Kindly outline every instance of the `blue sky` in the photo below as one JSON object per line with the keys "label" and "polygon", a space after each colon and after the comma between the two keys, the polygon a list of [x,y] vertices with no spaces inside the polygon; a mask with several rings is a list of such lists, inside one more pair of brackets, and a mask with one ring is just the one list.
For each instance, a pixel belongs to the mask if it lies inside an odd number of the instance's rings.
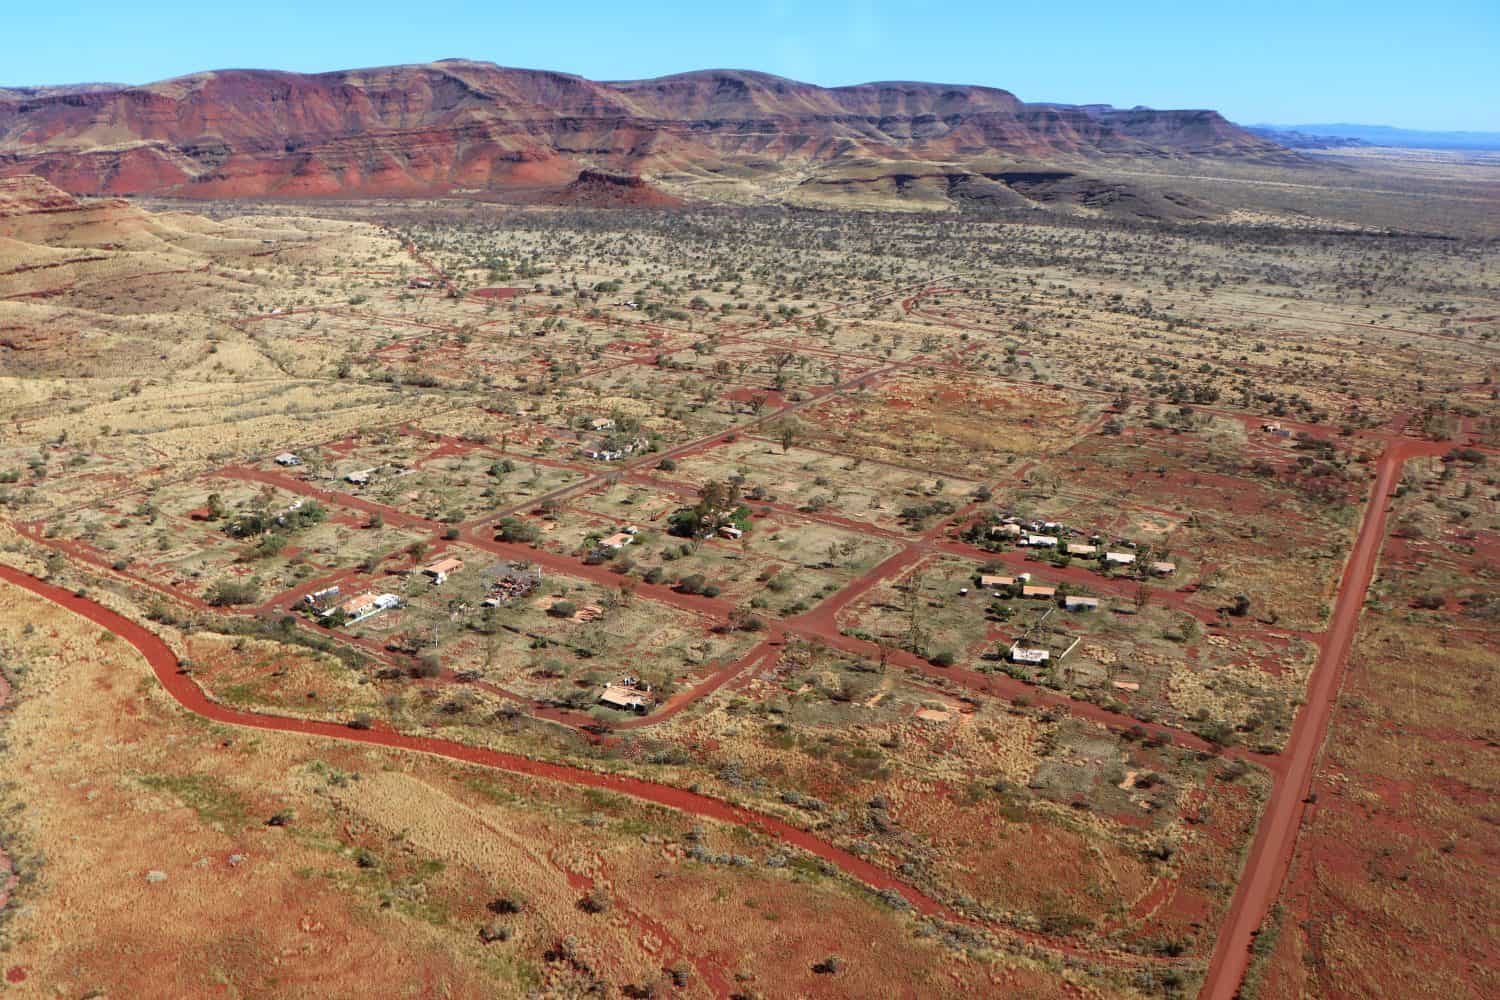
{"label": "blue sky", "polygon": [[573,0],[549,3],[304,0],[254,2],[76,0],[69,4],[16,3],[4,16],[0,85],[97,81],[140,83],[209,68],[250,67],[313,71],[460,57],[572,72],[596,79],[637,78],[699,68],[752,68],[828,85],[898,78],[1002,86],[1024,99],[1218,109],[1239,122],[1359,122],[1418,128],[1500,130],[1500,0],[1343,0],[1053,3],[952,0],[932,5],[882,0],[714,4]]}

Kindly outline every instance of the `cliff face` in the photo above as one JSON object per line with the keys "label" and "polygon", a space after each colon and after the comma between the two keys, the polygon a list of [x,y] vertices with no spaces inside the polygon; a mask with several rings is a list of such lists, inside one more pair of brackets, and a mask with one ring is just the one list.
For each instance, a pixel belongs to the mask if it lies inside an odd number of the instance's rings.
{"label": "cliff face", "polygon": [[1235,127],[1212,111],[1105,111],[1025,105],[1005,90],[920,83],[877,83],[831,89],[743,71],[707,71],[639,81],[602,83],[553,72],[508,69],[465,60],[310,75],[242,69],[205,73],[139,87],[98,86],[0,91],[0,175],[36,174],[75,194],[148,193],[210,198],[428,195],[561,189],[586,169],[683,178],[773,176],[784,168],[890,160],[960,161],[978,158],[1084,161],[1104,158],[1243,157],[1269,160],[1291,156],[1280,146]]}

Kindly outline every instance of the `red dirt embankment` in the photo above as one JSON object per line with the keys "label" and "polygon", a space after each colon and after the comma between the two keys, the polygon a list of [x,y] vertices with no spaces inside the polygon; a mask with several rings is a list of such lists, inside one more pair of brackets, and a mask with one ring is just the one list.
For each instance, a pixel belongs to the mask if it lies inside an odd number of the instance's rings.
{"label": "red dirt embankment", "polygon": [[145,657],[162,686],[185,709],[211,721],[265,730],[301,734],[435,755],[461,762],[554,781],[616,792],[696,816],[755,829],[820,858],[878,890],[896,890],[921,914],[957,921],[963,919],[941,903],[898,880],[875,865],[776,818],[696,793],[627,776],[606,774],[440,739],[409,735],[381,726],[362,731],[334,723],[268,715],[233,709],[210,700],[193,679],[180,670],[176,655],[160,637],[136,622],[94,602],[9,566],[0,565],[0,579],[14,584],[82,616],[131,644]]}

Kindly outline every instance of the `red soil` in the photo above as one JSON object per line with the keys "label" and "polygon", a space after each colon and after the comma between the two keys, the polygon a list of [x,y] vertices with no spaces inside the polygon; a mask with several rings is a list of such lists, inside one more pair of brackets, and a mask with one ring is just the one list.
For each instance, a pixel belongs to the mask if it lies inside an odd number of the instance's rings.
{"label": "red soil", "polygon": [[[12,864],[2,845],[0,845],[0,912],[4,909],[10,894],[17,880]],[[10,685],[4,676],[0,674],[0,711],[4,710],[11,693]],[[11,982],[18,982],[25,978],[25,972],[15,967],[8,975],[20,974],[20,978],[11,978]]]}
{"label": "red soil", "polygon": [[1347,563],[1326,637],[1308,686],[1306,703],[1298,714],[1286,752],[1281,758],[1286,770],[1279,775],[1246,862],[1233,903],[1219,932],[1216,949],[1200,996],[1214,1000],[1233,1000],[1250,961],[1250,945],[1286,878],[1302,819],[1317,753],[1322,744],[1384,535],[1389,496],[1408,458],[1445,452],[1447,445],[1403,440],[1390,442],[1379,461],[1377,475],[1353,551]]}
{"label": "red soil", "polygon": [[783,821],[697,793],[626,776],[605,774],[440,739],[408,735],[380,725],[365,731],[334,723],[276,716],[228,708],[209,699],[192,677],[182,672],[175,654],[161,638],[140,624],[94,602],[8,566],[0,565],[0,577],[91,621],[130,643],[145,657],[165,690],[186,710],[213,721],[264,730],[301,734],[430,754],[462,762],[528,776],[616,792],[716,821],[755,829],[827,861],[876,889],[897,891],[921,913],[951,920],[962,919],[947,907],[864,860]]}

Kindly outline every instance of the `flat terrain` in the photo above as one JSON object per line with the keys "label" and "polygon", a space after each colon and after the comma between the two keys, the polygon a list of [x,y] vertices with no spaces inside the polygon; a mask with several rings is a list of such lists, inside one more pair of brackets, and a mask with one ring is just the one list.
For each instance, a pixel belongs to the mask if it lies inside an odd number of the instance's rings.
{"label": "flat terrain", "polygon": [[[6,761],[0,843],[16,873],[0,923],[0,978],[19,991],[145,995],[159,961],[186,954],[182,982],[249,995],[314,995],[379,979],[399,995],[1207,995],[1380,995],[1376,939],[1333,920],[1341,908],[1390,914],[1413,876],[1426,902],[1389,933],[1423,954],[1463,930],[1445,970],[1483,996],[1494,983],[1483,907],[1461,893],[1494,872],[1485,766],[1493,764],[1494,475],[1500,313],[1493,248],[1477,240],[1245,224],[1144,229],[1081,219],[1021,223],[747,211],[650,214],[401,206],[366,222],[358,211],[151,213],[124,201],[77,202],[39,182],[8,182],[0,220],[0,699]],[[1432,995],[1441,976],[1386,956],[1409,995]],[[1374,890],[1341,854],[1358,816],[1379,818],[1353,838]],[[117,916],[157,895],[149,922]]]}

